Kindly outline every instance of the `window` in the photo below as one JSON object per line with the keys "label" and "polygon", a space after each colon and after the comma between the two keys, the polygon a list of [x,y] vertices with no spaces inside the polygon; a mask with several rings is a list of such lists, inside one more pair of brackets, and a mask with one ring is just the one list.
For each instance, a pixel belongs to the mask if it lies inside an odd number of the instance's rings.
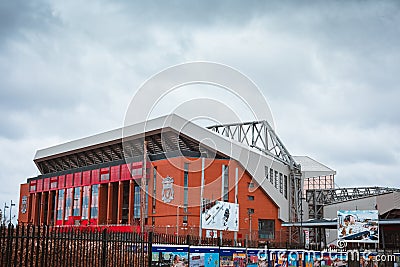
{"label": "window", "polygon": [[82,207],[82,219],[88,219],[89,204],[90,194],[90,187],[88,186],[84,186],[83,189]]}
{"label": "window", "polygon": [[229,201],[229,173],[228,166],[226,165],[222,165],[222,178],[223,196],[223,201]]}
{"label": "window", "polygon": [[92,193],[91,210],[90,217],[94,219],[98,218],[98,203],[99,185],[97,184],[92,186]]}
{"label": "window", "polygon": [[265,172],[264,176],[265,174],[265,179],[268,180],[269,172],[268,168],[269,167],[265,166]]}
{"label": "window", "polygon": [[287,199],[288,196],[287,195],[288,178],[285,174],[284,177],[284,197]]}
{"label": "window", "polygon": [[80,187],[76,187],[74,190],[73,208],[73,216],[80,216],[80,206],[81,192]]}
{"label": "window", "polygon": [[278,190],[278,173],[279,172],[275,171],[274,182],[276,190],[277,188]]}
{"label": "window", "polygon": [[[135,185],[134,190],[134,218],[136,219],[140,218],[141,208],[141,188],[139,185]],[[148,212],[148,193],[147,195],[148,189],[148,185],[146,185],[146,192],[142,192],[146,194],[145,201],[145,218],[147,218]]]}
{"label": "window", "polygon": [[101,173],[100,177],[100,181],[108,181],[110,177],[109,173],[108,172],[106,173]]}
{"label": "window", "polygon": [[32,184],[30,187],[30,191],[36,191],[36,184]]}
{"label": "window", "polygon": [[248,200],[250,201],[254,201],[254,196],[248,195]]}
{"label": "window", "polygon": [[270,175],[270,180],[271,184],[274,184],[274,173],[273,169],[270,169],[270,173],[269,177]]}
{"label": "window", "polygon": [[140,186],[136,185],[135,184],[134,191],[134,218],[140,218],[141,198],[140,195]]}
{"label": "window", "polygon": [[[184,205],[184,211],[185,215],[187,213],[188,209],[187,210],[188,204],[188,178],[189,170],[188,172],[189,166],[188,162],[187,164],[186,162],[184,165]],[[187,223],[188,219],[188,216],[186,215],[183,218],[183,223]]]}
{"label": "window", "polygon": [[133,167],[131,171],[131,175],[134,176],[141,176],[142,174],[142,167],[140,166],[138,167]]}
{"label": "window", "polygon": [[57,187],[57,181],[51,181],[50,186],[51,189],[56,189]]}
{"label": "window", "polygon": [[248,214],[251,215],[249,214],[254,214],[255,210],[252,208],[248,208],[247,211]]}
{"label": "window", "polygon": [[58,192],[58,197],[57,214],[57,220],[62,220],[63,218],[64,202],[64,189],[60,189]]}
{"label": "window", "polygon": [[258,232],[259,238],[264,239],[274,239],[275,227],[275,225],[274,220],[266,219],[259,219],[258,222],[258,228],[259,228]]}
{"label": "window", "polygon": [[153,214],[156,213],[156,194],[157,178],[157,169],[155,166],[153,169],[153,190],[152,207],[152,212]]}
{"label": "window", "polygon": [[283,193],[283,174],[281,173],[279,173],[279,187],[280,193]]}
{"label": "window", "polygon": [[72,203],[73,197],[72,192],[73,194],[72,188],[68,188],[66,191],[66,197],[65,214],[64,219],[67,220],[69,219],[69,216],[71,216],[72,208]]}
{"label": "window", "polygon": [[128,223],[129,213],[129,205],[130,185],[128,181],[124,181],[123,184],[123,191],[122,210],[122,224],[126,224]]}
{"label": "window", "polygon": [[248,185],[249,190],[250,188],[254,188],[254,183],[253,182],[249,182]]}

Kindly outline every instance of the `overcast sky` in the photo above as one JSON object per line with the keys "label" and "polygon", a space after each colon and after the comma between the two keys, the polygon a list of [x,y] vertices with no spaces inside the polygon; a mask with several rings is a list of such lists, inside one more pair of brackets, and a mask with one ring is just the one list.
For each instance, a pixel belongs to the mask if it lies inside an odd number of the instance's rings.
{"label": "overcast sky", "polygon": [[260,88],[267,99],[273,113],[277,133],[293,155],[308,155],[337,171],[336,182],[339,186],[384,186],[399,187],[400,149],[400,5],[398,1],[319,1],[300,5],[295,1],[272,2],[258,1],[136,1],[42,1],[14,0],[0,2],[0,207],[11,200],[17,202],[19,197],[19,185],[38,173],[32,160],[36,150],[122,126],[126,109],[137,88],[150,76],[169,66],[193,60],[214,61],[232,66],[250,77]]}

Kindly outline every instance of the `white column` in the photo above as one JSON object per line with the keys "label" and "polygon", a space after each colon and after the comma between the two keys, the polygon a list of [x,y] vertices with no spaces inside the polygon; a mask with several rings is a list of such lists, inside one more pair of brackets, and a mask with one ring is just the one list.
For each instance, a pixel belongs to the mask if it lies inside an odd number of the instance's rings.
{"label": "white column", "polygon": [[201,245],[202,231],[202,216],[203,198],[204,187],[205,179],[204,173],[205,163],[205,159],[203,156],[202,161],[201,183],[200,194],[200,212],[199,233],[200,243]]}
{"label": "white column", "polygon": [[[236,166],[235,173],[235,204],[238,204],[238,169]],[[234,235],[234,240],[236,246],[237,244],[237,234],[238,234],[235,230]]]}

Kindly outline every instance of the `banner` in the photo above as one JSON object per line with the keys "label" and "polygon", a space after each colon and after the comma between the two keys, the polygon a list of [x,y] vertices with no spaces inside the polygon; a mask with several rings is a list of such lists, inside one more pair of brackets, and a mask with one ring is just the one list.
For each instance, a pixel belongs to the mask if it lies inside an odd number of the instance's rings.
{"label": "banner", "polygon": [[225,202],[219,201],[213,201],[208,203],[203,204],[202,212],[201,216],[202,224],[202,229],[209,229],[229,231],[239,231],[239,205],[234,203]]}
{"label": "banner", "polygon": [[338,222],[337,228],[338,234],[338,240],[349,242],[372,243],[379,243],[379,225],[378,210],[356,210],[352,211],[346,210],[341,210],[337,212]]}

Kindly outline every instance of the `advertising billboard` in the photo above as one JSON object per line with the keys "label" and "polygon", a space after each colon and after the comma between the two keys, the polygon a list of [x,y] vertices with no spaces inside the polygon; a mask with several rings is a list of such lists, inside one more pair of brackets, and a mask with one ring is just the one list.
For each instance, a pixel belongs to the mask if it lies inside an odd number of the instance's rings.
{"label": "advertising billboard", "polygon": [[338,224],[337,228],[338,232],[338,239],[347,242],[374,243],[379,243],[379,239],[378,210],[356,210],[352,211],[346,210],[341,210],[337,212]]}
{"label": "advertising billboard", "polygon": [[209,229],[229,231],[239,231],[239,206],[238,204],[220,201],[213,201],[204,204],[202,208],[201,221],[202,219],[202,229]]}

